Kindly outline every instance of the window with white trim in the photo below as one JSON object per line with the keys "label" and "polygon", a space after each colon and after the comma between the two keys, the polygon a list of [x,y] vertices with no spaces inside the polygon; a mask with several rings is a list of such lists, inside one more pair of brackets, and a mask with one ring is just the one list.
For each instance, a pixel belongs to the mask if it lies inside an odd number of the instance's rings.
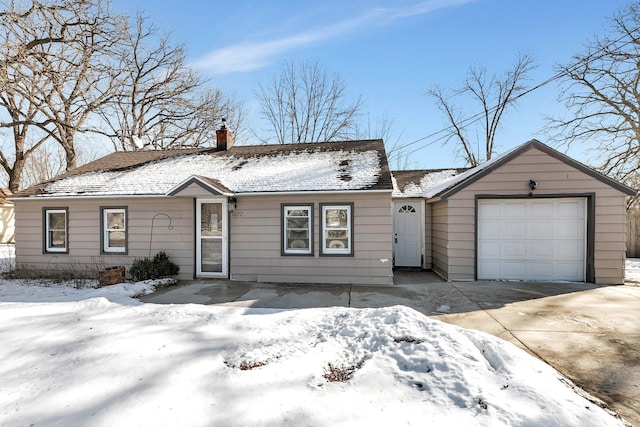
{"label": "window with white trim", "polygon": [[353,255],[353,229],[352,222],[353,204],[331,205],[325,205],[321,204],[321,237],[322,241],[321,246],[321,255]]}
{"label": "window with white trim", "polygon": [[313,210],[312,205],[282,205],[283,229],[283,255],[313,255],[313,246],[312,236],[313,234]]}
{"label": "window with white trim", "polygon": [[102,253],[127,253],[127,208],[102,208],[101,217],[102,215]]}
{"label": "window with white trim", "polygon": [[45,252],[66,253],[68,252],[68,208],[56,208],[54,209],[45,209],[44,212],[44,243]]}

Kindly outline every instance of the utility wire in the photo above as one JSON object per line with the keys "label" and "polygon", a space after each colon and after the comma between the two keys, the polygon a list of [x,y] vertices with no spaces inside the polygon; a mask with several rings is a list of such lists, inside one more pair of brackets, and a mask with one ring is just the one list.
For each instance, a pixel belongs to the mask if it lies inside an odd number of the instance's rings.
{"label": "utility wire", "polygon": [[[508,103],[512,103],[534,91],[539,89],[549,84],[574,71],[585,63],[605,57],[605,52],[610,48],[627,37],[628,35],[640,30],[640,27],[637,28],[606,45],[600,48],[593,53],[580,60],[566,69],[558,72],[552,76],[540,83],[514,96]],[[404,144],[394,147],[397,153],[391,156],[390,160],[395,160],[399,155],[407,156],[430,146],[451,136],[449,132],[453,126],[450,125],[425,136]],[[486,112],[482,111],[471,116],[463,119],[457,125],[463,129],[483,118],[485,114],[493,112],[499,108],[499,105],[495,105]],[[408,152],[401,152],[400,150],[436,136],[442,133],[446,133],[444,135],[419,147]],[[636,41],[630,40],[617,47],[622,48]]]}

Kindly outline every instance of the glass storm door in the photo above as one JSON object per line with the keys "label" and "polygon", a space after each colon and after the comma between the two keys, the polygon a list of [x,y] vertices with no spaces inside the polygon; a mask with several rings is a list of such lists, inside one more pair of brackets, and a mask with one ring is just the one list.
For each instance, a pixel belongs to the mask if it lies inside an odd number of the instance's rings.
{"label": "glass storm door", "polygon": [[227,277],[228,255],[227,232],[227,205],[226,200],[198,200],[196,208],[196,222],[197,226],[196,235],[196,252],[197,276],[202,277]]}

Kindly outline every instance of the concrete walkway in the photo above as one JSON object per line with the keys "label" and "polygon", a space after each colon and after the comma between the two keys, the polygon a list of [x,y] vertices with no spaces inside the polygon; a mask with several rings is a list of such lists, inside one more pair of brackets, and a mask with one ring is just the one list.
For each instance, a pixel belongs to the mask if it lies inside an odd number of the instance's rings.
{"label": "concrete walkway", "polygon": [[489,282],[446,282],[429,272],[398,271],[396,275],[395,284],[390,286],[336,285],[302,285],[235,282],[219,280],[199,280],[166,289],[142,298],[147,303],[193,303],[231,306],[288,309],[337,306],[371,308],[398,305],[409,306],[431,317],[460,326],[484,331],[506,340],[547,362],[588,392],[599,398],[631,423],[640,427],[640,285],[601,286],[581,283]]}

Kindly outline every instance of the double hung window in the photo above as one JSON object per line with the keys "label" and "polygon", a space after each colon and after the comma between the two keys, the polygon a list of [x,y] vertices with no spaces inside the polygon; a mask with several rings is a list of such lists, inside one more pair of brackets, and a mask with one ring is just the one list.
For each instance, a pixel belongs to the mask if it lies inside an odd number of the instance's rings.
{"label": "double hung window", "polygon": [[353,203],[336,205],[321,204],[321,247],[321,255],[353,255]]}
{"label": "double hung window", "polygon": [[127,208],[101,208],[102,226],[102,253],[127,253]]}
{"label": "double hung window", "polygon": [[44,208],[44,252],[49,253],[68,253],[68,208]]}
{"label": "double hung window", "polygon": [[282,205],[283,234],[283,255],[313,255],[313,243],[312,239],[313,231],[313,212],[312,205]]}

